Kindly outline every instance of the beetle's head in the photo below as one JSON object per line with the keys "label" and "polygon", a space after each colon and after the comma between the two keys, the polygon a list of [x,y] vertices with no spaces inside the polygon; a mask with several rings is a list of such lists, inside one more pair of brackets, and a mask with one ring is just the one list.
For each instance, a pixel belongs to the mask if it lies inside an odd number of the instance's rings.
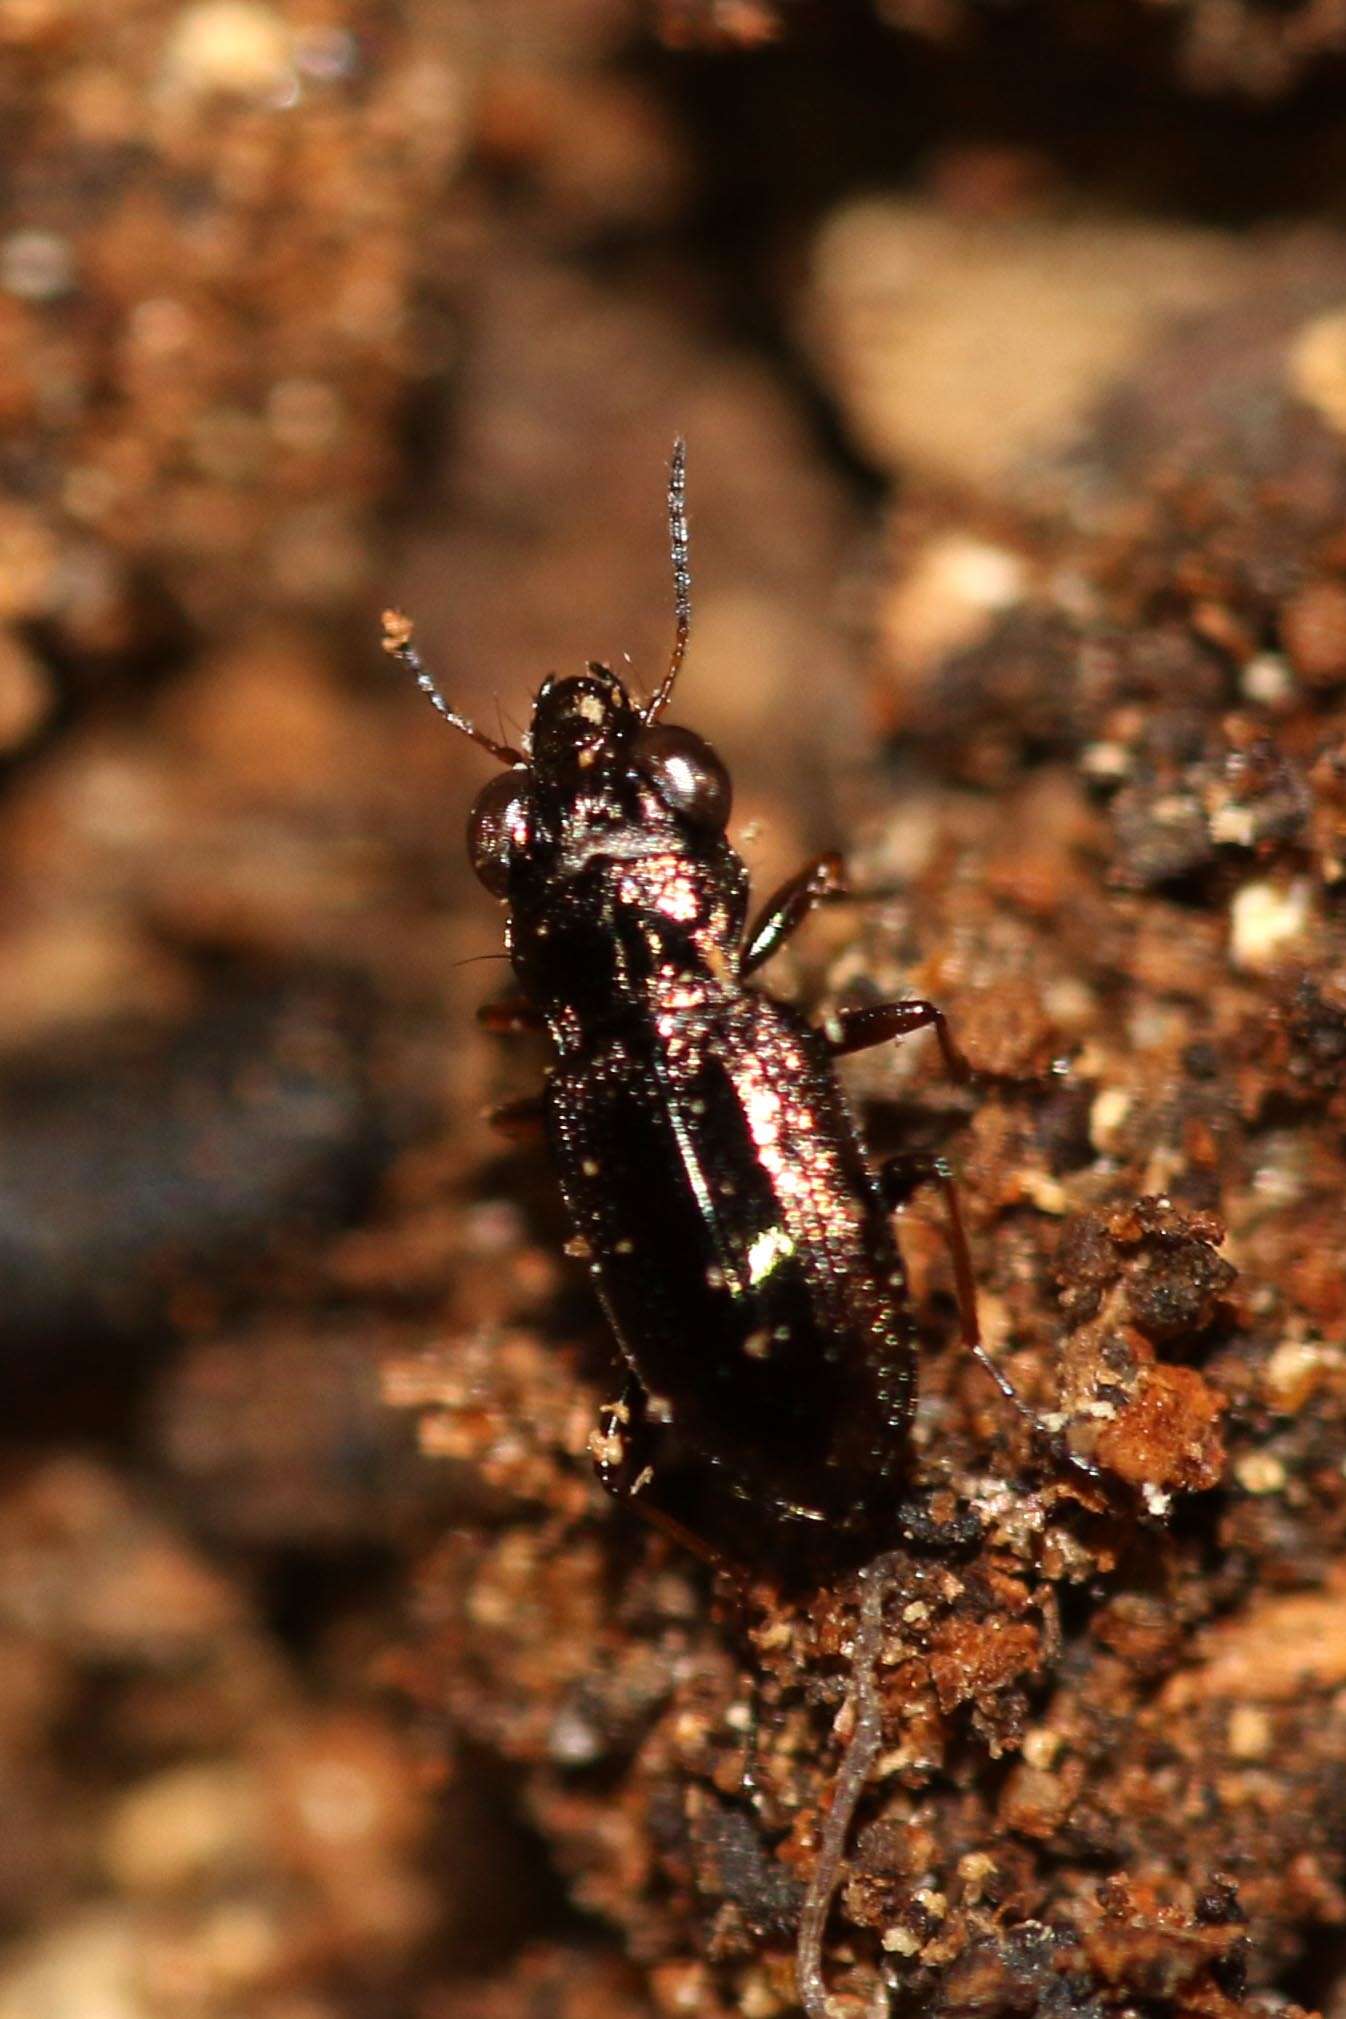
{"label": "beetle's head", "polygon": [[629,857],[684,848],[723,832],[731,812],[732,788],[726,768],[707,743],[687,729],[648,720],[615,674],[595,662],[583,676],[545,680],[536,698],[527,752],[479,793],[468,821],[469,856],[480,879],[499,896],[509,893],[515,868],[530,860],[571,875],[596,856]]}
{"label": "beetle's head", "polygon": [[676,602],[676,636],[667,671],[648,701],[638,706],[617,674],[596,661],[581,676],[546,678],[536,696],[529,733],[519,748],[487,735],[446,701],[413,645],[410,621],[394,610],[384,614],[384,648],[408,668],[443,718],[508,768],[479,793],[468,822],[468,853],[479,878],[499,896],[511,894],[524,874],[571,877],[597,858],[630,858],[662,852],[683,853],[722,835],[730,814],[731,784],[723,764],[699,736],[661,721],[686,651],[690,621],[684,445],[677,440],[670,465],[668,507]]}

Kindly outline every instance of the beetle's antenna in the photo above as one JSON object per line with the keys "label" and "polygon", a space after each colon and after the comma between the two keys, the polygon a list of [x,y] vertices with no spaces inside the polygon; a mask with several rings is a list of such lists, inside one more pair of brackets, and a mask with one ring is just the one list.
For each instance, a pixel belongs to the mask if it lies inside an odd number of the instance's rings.
{"label": "beetle's antenna", "polygon": [[644,708],[643,719],[647,725],[655,721],[667,705],[684,659],[690,633],[691,611],[691,581],[689,563],[689,539],[686,512],[685,440],[680,436],[675,439],[671,457],[667,498],[669,534],[675,593],[675,638],[668,668],[660,684]]}
{"label": "beetle's antenna", "polygon": [[507,744],[490,738],[469,720],[449,705],[432,678],[412,641],[413,627],[410,619],[397,610],[387,610],[382,617],[383,649],[411,672],[421,690],[450,725],[464,734],[504,764],[511,766],[521,765],[528,762],[522,752]]}

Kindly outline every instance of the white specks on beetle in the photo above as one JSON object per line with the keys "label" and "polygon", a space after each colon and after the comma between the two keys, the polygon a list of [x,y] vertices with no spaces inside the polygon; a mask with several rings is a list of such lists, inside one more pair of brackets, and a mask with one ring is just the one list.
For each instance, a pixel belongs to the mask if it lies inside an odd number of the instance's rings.
{"label": "white specks on beetle", "polygon": [[625,1442],[617,1430],[604,1431],[596,1427],[589,1435],[587,1445],[590,1456],[596,1466],[603,1468],[614,1469],[620,1466],[625,1456]]}

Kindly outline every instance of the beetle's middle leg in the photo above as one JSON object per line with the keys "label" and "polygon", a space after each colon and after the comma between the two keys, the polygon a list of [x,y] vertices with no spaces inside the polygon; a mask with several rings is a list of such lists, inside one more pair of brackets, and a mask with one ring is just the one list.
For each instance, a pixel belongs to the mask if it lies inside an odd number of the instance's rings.
{"label": "beetle's middle leg", "polygon": [[1112,1483],[1101,1468],[1070,1450],[1061,1432],[1042,1422],[986,1348],[980,1329],[974,1272],[955,1177],[945,1157],[925,1152],[906,1152],[887,1158],[879,1168],[878,1181],[885,1204],[894,1212],[906,1203],[919,1184],[932,1181],[940,1187],[946,1208],[948,1237],[963,1339],[966,1349],[996,1384],[998,1389],[1058,1463],[1098,1486]]}
{"label": "beetle's middle leg", "polygon": [[929,1000],[913,998],[894,1003],[844,1009],[831,1014],[828,1033],[833,1056],[844,1056],[889,1041],[898,1041],[917,1030],[933,1028],[946,1072],[956,1085],[978,1088],[1043,1089],[1057,1079],[1066,1067],[1057,1059],[1045,1072],[1026,1074],[998,1071],[974,1065],[953,1035],[945,1012]]}
{"label": "beetle's middle leg", "polygon": [[966,1085],[986,1075],[980,1075],[954,1038],[945,1014],[935,1003],[922,999],[911,999],[895,1003],[839,1010],[832,1021],[837,1034],[828,1036],[834,1056],[844,1056],[902,1038],[921,1029],[933,1027],[947,1073],[956,1084]]}

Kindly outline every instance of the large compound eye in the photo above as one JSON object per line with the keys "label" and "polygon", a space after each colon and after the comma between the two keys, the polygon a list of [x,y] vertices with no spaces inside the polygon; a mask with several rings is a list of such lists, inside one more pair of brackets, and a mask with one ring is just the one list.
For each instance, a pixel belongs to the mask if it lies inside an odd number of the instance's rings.
{"label": "large compound eye", "polygon": [[692,732],[675,726],[656,725],[640,730],[631,746],[631,760],[637,770],[647,779],[667,807],[696,827],[719,831],[727,824],[732,806],[732,784],[726,768],[708,744]]}
{"label": "large compound eye", "polygon": [[534,814],[529,772],[516,766],[491,780],[480,792],[470,812],[467,827],[467,846],[470,863],[482,883],[496,896],[506,897],[512,856],[527,847],[534,832]]}

